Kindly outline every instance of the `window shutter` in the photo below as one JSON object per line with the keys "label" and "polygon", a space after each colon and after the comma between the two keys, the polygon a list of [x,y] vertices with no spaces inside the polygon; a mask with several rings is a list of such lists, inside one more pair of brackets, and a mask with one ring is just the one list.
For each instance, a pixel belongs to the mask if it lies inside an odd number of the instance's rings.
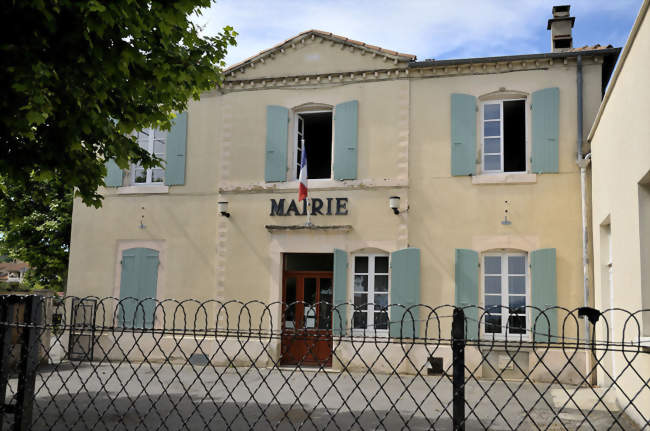
{"label": "window shutter", "polygon": [[334,285],[333,298],[334,309],[332,315],[333,322],[332,323],[333,333],[336,335],[345,335],[347,323],[347,304],[348,300],[347,293],[347,254],[344,250],[334,249],[333,281]]}
{"label": "window shutter", "polygon": [[335,110],[335,127],[334,132],[335,136],[334,151],[334,179],[341,180],[349,180],[357,178],[357,157],[358,135],[358,101],[354,100],[336,105]]}
{"label": "window shutter", "polygon": [[104,181],[106,187],[118,187],[122,186],[123,174],[122,170],[113,159],[109,159],[105,164],[107,172],[106,178],[105,176]]}
{"label": "window shutter", "polygon": [[144,312],[144,328],[153,328],[156,300],[157,280],[159,261],[159,252],[151,249],[140,249],[141,259],[141,282],[139,288],[139,298],[147,300],[141,302],[141,308],[140,313]]}
{"label": "window shutter", "polygon": [[389,310],[390,320],[390,336],[394,338],[417,338],[419,335],[420,323],[418,319],[419,313],[418,307],[410,307],[420,303],[420,248],[407,248],[391,253],[391,276],[390,289],[391,305]]}
{"label": "window shutter", "polygon": [[466,320],[467,339],[477,339],[479,332],[479,315],[477,307],[479,303],[479,257],[477,251],[466,249],[456,249],[455,254],[455,305],[464,309]]}
{"label": "window shutter", "polygon": [[559,111],[559,88],[549,88],[537,91],[532,94],[531,108],[532,112],[532,171],[535,173],[557,173],[559,169],[558,166],[558,133]]}
{"label": "window shutter", "polygon": [[289,120],[288,113],[288,109],[281,106],[268,105],[267,108],[267,129],[266,144],[265,167],[265,182],[279,182],[286,181],[287,175],[288,122]]}
{"label": "window shutter", "polygon": [[477,106],[475,97],[471,95],[455,93],[451,95],[451,171],[452,176],[474,175],[476,167],[476,143],[477,139],[476,128],[476,112]]}
{"label": "window shutter", "polygon": [[[121,264],[122,268],[120,290],[121,307],[118,314],[119,324],[124,327],[153,328],[157,282],[157,277],[159,262],[159,251],[145,248],[134,248],[123,251]],[[146,300],[148,298],[155,298]]]}
{"label": "window shutter", "polygon": [[534,335],[535,341],[549,341],[548,334],[557,335],[557,308],[540,313],[537,309],[544,311],[550,307],[555,307],[557,303],[556,268],[556,248],[543,249],[537,250],[530,253],[531,280],[531,305],[534,307],[532,313],[531,330],[535,331]]}
{"label": "window shutter", "polygon": [[166,141],[165,185],[184,185],[185,178],[187,137],[188,115],[186,111],[178,114],[174,120]]}
{"label": "window shutter", "polygon": [[133,299],[126,298],[138,298],[137,259],[136,253],[137,249],[130,249],[123,251],[121,261],[120,303],[118,310],[118,324],[123,327],[133,327],[137,301]]}

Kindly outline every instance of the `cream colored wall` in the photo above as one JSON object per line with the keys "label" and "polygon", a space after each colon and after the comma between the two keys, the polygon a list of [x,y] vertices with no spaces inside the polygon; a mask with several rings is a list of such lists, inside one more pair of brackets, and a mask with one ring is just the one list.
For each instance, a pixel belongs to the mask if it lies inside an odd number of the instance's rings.
{"label": "cream colored wall", "polygon": [[[407,156],[408,134],[408,116],[409,84],[407,80],[345,85],[334,85],[304,89],[282,89],[233,92],[219,97],[225,110],[231,113],[223,122],[222,128],[231,131],[231,143],[224,143],[230,148],[228,155],[224,155],[222,162],[228,164],[229,169],[225,170],[221,186],[231,186],[243,187],[264,183],[265,145],[266,139],[266,105],[279,105],[292,109],[308,103],[319,103],[334,106],[354,99],[359,101],[358,166],[358,178],[364,180],[373,179],[377,180],[407,178],[406,161],[395,163]],[[294,115],[291,110],[289,129],[289,158],[293,147]]]}
{"label": "cream colored wall", "polygon": [[246,67],[244,72],[235,73],[236,79],[253,79],[269,77],[287,76],[360,71],[364,70],[387,69],[405,65],[406,61],[401,61],[396,64],[393,59],[386,59],[382,56],[373,54],[361,49],[334,42],[318,37],[307,39],[295,43],[293,47],[284,48],[284,52],[276,51],[271,58],[266,57],[264,63],[258,61],[251,67]]}
{"label": "cream colored wall", "polygon": [[[201,101],[191,103],[188,113],[188,142],[186,180],[185,186],[171,186],[167,194],[138,194],[122,195],[114,188],[103,190],[105,198],[101,209],[88,208],[78,199],[74,201],[70,262],[67,295],[119,296],[115,289],[119,284],[119,251],[125,242],[143,244],[162,251],[157,293],[159,298],[213,298],[216,287],[216,223],[217,181],[219,173],[219,150],[220,131],[215,120],[221,117],[221,107],[212,99],[206,98]],[[142,215],[145,228],[139,228]],[[146,187],[140,187],[140,191],[146,191]]]}
{"label": "cream colored wall", "polygon": [[[647,79],[650,66],[650,20],[647,13],[640,23],[637,35],[621,68],[618,78],[603,109],[600,122],[592,133],[592,155],[594,260],[599,266],[595,271],[596,308],[617,307],[633,311],[639,310],[643,303],[641,277],[638,184],[650,171],[650,124],[647,117],[650,112],[650,86]],[[618,391],[623,387],[628,396],[636,393],[642,385],[639,378],[629,367],[629,360],[635,358],[631,365],[644,378],[650,375],[650,359],[646,353],[639,356],[615,354],[608,358],[605,364],[609,373],[617,377]],[[624,327],[628,314],[621,312],[609,312],[605,315],[610,325],[614,340],[620,340],[623,332],[627,341],[638,340],[639,335],[650,336],[649,332],[640,335],[635,321],[628,321],[624,331]],[[601,227],[609,224],[611,229],[613,280],[613,291],[608,287],[607,242],[601,235],[607,231]],[[646,420],[650,415],[650,390],[646,387],[633,404],[641,408]],[[619,403],[626,404],[625,395],[619,393]],[[646,312],[643,318],[646,329],[650,313]],[[629,409],[631,415],[642,421],[633,409]],[[648,9],[647,0],[641,10]],[[601,331],[600,336],[605,337],[605,333]],[[600,378],[607,381],[601,373]]]}
{"label": "cream colored wall", "polygon": [[[581,220],[579,171],[576,165],[576,71],[575,62],[542,70],[413,80],[411,90],[411,128],[409,197],[411,202],[409,217],[409,242],[422,249],[422,298],[425,303],[439,304],[454,303],[454,249],[469,248],[480,252],[494,247],[530,250],[549,247],[557,249],[558,304],[570,308],[582,306]],[[473,184],[471,177],[451,177],[450,99],[453,92],[479,96],[505,88],[530,94],[542,88],[560,87],[559,156],[559,173],[533,176],[536,182],[523,184]],[[586,120],[592,119],[597,109],[594,105],[600,92],[600,68],[592,65],[585,67]],[[509,203],[510,226],[502,226],[506,199]],[[530,116],[527,110],[527,121],[530,128]]]}

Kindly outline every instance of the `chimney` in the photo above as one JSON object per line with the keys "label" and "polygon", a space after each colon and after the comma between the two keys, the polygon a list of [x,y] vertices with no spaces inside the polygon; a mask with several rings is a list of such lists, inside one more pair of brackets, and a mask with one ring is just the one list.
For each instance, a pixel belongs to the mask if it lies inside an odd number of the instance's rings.
{"label": "chimney", "polygon": [[553,18],[548,20],[547,29],[551,31],[551,52],[561,52],[569,50],[573,47],[572,29],[575,21],[575,17],[570,16],[570,5],[561,5],[552,7]]}

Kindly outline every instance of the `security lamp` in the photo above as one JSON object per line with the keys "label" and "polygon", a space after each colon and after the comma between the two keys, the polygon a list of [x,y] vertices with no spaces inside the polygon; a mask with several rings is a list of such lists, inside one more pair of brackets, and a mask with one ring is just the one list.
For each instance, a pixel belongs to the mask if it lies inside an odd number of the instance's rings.
{"label": "security lamp", "polygon": [[218,202],[218,211],[222,216],[226,217],[230,217],[230,213],[228,211],[228,202],[226,201],[222,201]]}
{"label": "security lamp", "polygon": [[398,196],[391,196],[389,199],[389,207],[393,210],[394,214],[398,215],[400,212],[399,207],[400,201],[400,197]]}

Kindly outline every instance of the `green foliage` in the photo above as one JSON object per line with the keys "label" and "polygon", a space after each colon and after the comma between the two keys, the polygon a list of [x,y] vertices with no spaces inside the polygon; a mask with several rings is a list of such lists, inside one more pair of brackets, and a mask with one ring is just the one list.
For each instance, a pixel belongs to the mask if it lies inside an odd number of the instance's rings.
{"label": "green foliage", "polygon": [[0,255],[5,255],[10,258],[22,260],[29,263],[32,269],[28,271],[21,287],[36,288],[44,287],[54,290],[62,290],[66,281],[70,240],[73,196],[72,190],[55,176],[51,179],[39,179],[33,174],[27,182],[8,180],[0,176]]}
{"label": "green foliage", "polygon": [[230,26],[214,37],[201,36],[199,28],[189,20],[190,16],[200,14],[200,8],[210,6],[210,0],[170,0],[166,1],[138,0],[20,0],[3,3],[3,36],[0,42],[0,82],[3,92],[0,102],[0,176],[27,184],[40,180],[46,185],[56,177],[56,183],[67,189],[75,188],[85,204],[100,207],[102,197],[96,192],[106,173],[103,161],[112,157],[122,169],[132,162],[148,168],[161,163],[139,148],[129,132],[151,126],[168,129],[173,113],[185,110],[189,100],[220,85],[227,47],[235,44],[236,33]]}

